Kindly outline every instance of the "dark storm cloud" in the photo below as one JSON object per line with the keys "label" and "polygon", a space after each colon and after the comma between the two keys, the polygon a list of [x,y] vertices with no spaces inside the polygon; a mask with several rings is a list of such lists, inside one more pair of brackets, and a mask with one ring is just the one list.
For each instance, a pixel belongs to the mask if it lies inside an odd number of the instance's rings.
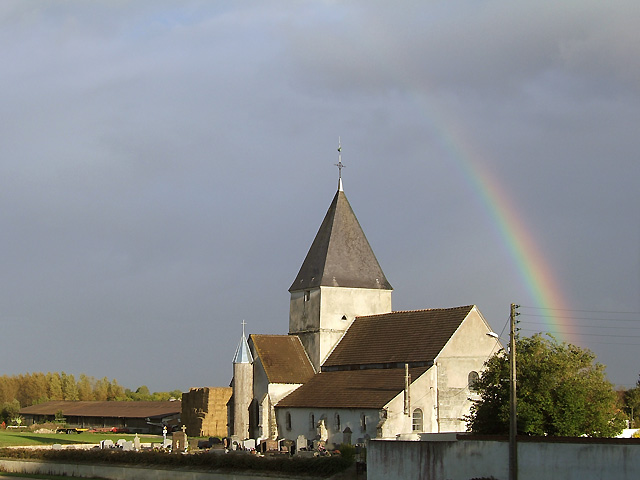
{"label": "dark storm cloud", "polygon": [[[638,2],[540,2],[524,5],[511,2],[300,2],[61,2],[3,2],[0,6],[0,53],[3,63],[0,133],[0,237],[3,247],[2,318],[9,341],[2,345],[3,374],[54,370],[113,377],[129,388],[145,383],[153,390],[228,383],[231,359],[244,318],[251,333],[285,333],[288,325],[288,290],[334,193],[337,138],[342,136],[346,193],[392,285],[396,309],[452,306],[476,302],[496,331],[505,323],[509,302],[534,302],[463,162],[487,169],[502,187],[548,261],[571,309],[640,312],[640,232],[637,147],[640,101],[636,26],[640,15]],[[640,366],[633,363],[633,346],[608,345],[585,327],[584,345],[594,349],[616,383],[634,383]]]}

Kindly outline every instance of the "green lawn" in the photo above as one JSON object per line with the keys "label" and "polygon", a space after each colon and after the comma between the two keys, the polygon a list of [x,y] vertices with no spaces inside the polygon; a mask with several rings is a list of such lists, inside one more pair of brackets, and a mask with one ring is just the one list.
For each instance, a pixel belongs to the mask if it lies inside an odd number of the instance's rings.
{"label": "green lawn", "polygon": [[[105,439],[111,439],[114,443],[119,439],[131,440],[136,436],[132,434],[92,433],[87,432],[78,434],[58,434],[54,433],[48,434],[38,434],[31,432],[17,432],[5,430],[0,430],[0,448],[11,446],[46,445],[59,444],[70,444],[87,443],[96,444]],[[162,442],[162,436],[144,435],[140,435],[140,441],[143,443],[157,442],[158,443]]]}

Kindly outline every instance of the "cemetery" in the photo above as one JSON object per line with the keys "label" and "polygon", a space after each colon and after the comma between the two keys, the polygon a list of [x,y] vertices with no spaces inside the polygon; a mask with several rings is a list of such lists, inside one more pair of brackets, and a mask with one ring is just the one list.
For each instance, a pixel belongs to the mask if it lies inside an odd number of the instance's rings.
{"label": "cemetery", "polygon": [[[73,448],[59,444],[36,449],[17,448],[0,450],[0,471],[28,474],[42,474],[92,478],[96,477],[108,479],[149,478],[196,478],[223,478],[231,472],[238,478],[271,478],[275,475],[285,475],[289,478],[327,478],[344,471],[353,465],[355,449],[349,446],[345,447],[343,453],[337,451],[330,454],[322,454],[321,448],[315,451],[305,449],[306,439],[299,439],[296,446],[283,442],[265,441],[256,445],[253,440],[246,442],[235,442],[228,438],[202,449],[194,448],[184,432],[175,432],[159,443],[144,444],[136,437],[132,440],[104,440],[98,445],[90,445],[79,448]],[[299,451],[292,455],[293,447],[300,447]]]}

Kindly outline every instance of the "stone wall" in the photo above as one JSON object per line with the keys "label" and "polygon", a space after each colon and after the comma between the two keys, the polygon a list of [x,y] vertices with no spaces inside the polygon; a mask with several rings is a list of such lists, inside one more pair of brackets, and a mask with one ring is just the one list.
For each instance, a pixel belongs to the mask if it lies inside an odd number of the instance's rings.
{"label": "stone wall", "polygon": [[[370,440],[367,452],[367,480],[423,479],[436,480],[468,480],[474,478],[485,478],[508,479],[508,443],[507,437],[484,437],[450,434],[422,434],[422,441]],[[567,480],[592,480],[601,479],[634,480],[640,478],[640,440],[628,439],[564,438],[554,437],[518,437],[518,480],[562,479]]]}
{"label": "stone wall", "polygon": [[202,387],[200,388],[192,388],[182,396],[182,422],[187,428],[186,432],[188,436],[197,437],[205,437],[210,436],[219,437],[223,437],[227,435],[227,404],[232,394],[232,387]]}

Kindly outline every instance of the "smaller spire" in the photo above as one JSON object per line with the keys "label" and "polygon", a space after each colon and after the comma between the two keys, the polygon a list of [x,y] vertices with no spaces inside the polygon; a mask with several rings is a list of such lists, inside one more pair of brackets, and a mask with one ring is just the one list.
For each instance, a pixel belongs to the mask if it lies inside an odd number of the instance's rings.
{"label": "smaller spire", "polygon": [[339,172],[339,178],[338,189],[339,191],[343,191],[342,178],[342,168],[346,168],[346,166],[342,163],[341,156],[341,141],[339,136],[339,143],[337,151],[338,151],[338,159],[339,157],[338,163],[333,165],[338,166]]}
{"label": "smaller spire", "polygon": [[245,327],[246,323],[243,319],[242,324],[243,333],[242,331],[242,337],[238,345],[234,356],[233,363],[252,363],[253,361],[252,355],[250,350],[248,344],[245,334]]}

